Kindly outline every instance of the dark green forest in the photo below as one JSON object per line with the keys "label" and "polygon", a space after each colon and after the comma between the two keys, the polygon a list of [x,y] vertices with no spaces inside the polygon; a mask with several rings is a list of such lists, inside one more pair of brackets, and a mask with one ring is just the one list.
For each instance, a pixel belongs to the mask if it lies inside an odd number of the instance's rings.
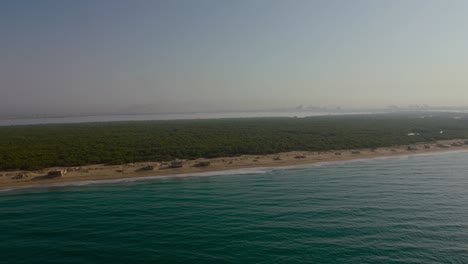
{"label": "dark green forest", "polygon": [[[371,148],[455,138],[468,138],[468,117],[454,118],[455,114],[442,113],[433,115],[423,114],[405,114],[351,115],[298,118],[253,118],[194,120],[150,121],[33,125],[0,127],[0,170],[17,169],[33,170],[53,166],[75,166],[89,164],[116,164],[146,161],[165,161],[177,158],[183,159],[206,158],[247,154],[268,154],[294,150],[317,151],[340,149]],[[411,132],[420,134],[415,136],[407,136]]]}

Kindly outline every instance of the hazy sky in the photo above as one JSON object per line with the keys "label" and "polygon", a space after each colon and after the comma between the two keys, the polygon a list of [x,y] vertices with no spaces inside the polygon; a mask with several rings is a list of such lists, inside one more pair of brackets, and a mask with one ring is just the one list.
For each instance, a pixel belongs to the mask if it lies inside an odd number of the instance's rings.
{"label": "hazy sky", "polygon": [[468,106],[468,1],[392,0],[383,1],[371,0],[366,1],[258,0],[243,1],[219,0],[153,1],[131,0],[124,1],[68,0],[47,1],[3,0],[0,4],[0,109],[4,112],[21,109],[31,111],[104,111],[149,104],[153,110],[162,112],[272,108],[289,107],[302,104],[319,106],[370,107],[393,105],[426,104],[437,106]]}

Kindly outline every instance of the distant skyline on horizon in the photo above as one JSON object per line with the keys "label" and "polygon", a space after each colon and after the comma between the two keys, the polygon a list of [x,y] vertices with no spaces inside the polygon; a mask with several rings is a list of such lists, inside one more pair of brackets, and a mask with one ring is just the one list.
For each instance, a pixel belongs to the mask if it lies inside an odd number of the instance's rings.
{"label": "distant skyline on horizon", "polygon": [[57,117],[90,116],[148,115],[195,114],[206,114],[209,116],[212,114],[220,114],[224,113],[228,114],[243,113],[249,113],[255,116],[254,113],[271,113],[269,114],[278,113],[281,117],[281,113],[325,113],[323,114],[332,113],[338,114],[341,113],[345,114],[350,113],[387,113],[410,112],[436,112],[440,111],[447,112],[468,112],[468,106],[438,107],[426,105],[411,105],[405,106],[391,105],[384,107],[368,107],[368,108],[333,106],[325,106],[301,105],[282,108],[268,108],[246,109],[234,109],[221,111],[205,109],[198,110],[178,111],[159,111],[150,105],[139,105],[137,106],[114,110],[100,111],[92,111],[92,109],[85,111],[78,110],[66,111],[30,111],[26,109],[19,111],[0,111],[0,119],[21,118],[29,118],[42,117],[49,118]]}
{"label": "distant skyline on horizon", "polygon": [[83,1],[64,0],[24,1],[5,0],[0,3],[0,29],[3,33],[0,51],[0,110],[3,114],[15,113],[43,114],[106,113],[125,111],[164,113],[177,112],[250,111],[293,108],[298,106],[339,107],[350,109],[381,109],[393,106],[428,105],[434,107],[464,107],[468,92],[468,28],[468,2],[460,0],[371,1],[367,0],[288,1],[272,0],[246,1],[201,0],[127,1],[123,0]]}

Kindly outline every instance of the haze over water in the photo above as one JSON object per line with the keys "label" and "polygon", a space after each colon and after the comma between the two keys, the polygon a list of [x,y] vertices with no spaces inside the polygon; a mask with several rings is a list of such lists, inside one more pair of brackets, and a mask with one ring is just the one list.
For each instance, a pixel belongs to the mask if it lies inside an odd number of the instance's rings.
{"label": "haze over water", "polygon": [[300,111],[302,112],[288,111],[278,112],[270,111],[242,112],[224,112],[202,113],[175,113],[153,114],[132,114],[110,115],[96,115],[74,116],[50,117],[26,118],[0,118],[0,126],[19,125],[48,124],[80,123],[89,122],[103,122],[126,121],[140,121],[163,120],[201,119],[234,118],[270,117],[302,117],[328,115],[362,114],[371,112],[329,112],[316,112]]}
{"label": "haze over water", "polygon": [[220,176],[172,178],[141,182],[11,191],[0,193],[0,226],[2,259],[8,263],[279,263],[464,263],[468,258],[468,201],[467,152],[452,152],[327,164],[286,169],[257,169],[246,175],[224,173]]}

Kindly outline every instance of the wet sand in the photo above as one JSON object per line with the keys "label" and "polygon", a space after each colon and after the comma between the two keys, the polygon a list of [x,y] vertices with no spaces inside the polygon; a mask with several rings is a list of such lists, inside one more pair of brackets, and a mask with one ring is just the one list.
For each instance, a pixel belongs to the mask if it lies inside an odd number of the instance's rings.
{"label": "wet sand", "polygon": [[[452,151],[461,150],[468,150],[468,145],[464,145],[465,139],[458,139],[408,145],[370,149],[334,150],[319,152],[297,151],[265,155],[244,155],[236,157],[225,157],[209,159],[185,160],[179,160],[183,163],[181,168],[170,168],[170,162],[143,162],[118,165],[107,165],[101,164],[76,167],[57,167],[49,168],[37,171],[0,171],[0,188],[72,182],[104,180],[140,177],[151,176],[159,176],[229,170],[260,167],[280,167],[298,165],[312,164],[320,162],[330,162],[372,158],[389,156]],[[66,169],[67,173],[62,176],[52,178],[47,175],[50,170]],[[209,166],[195,166],[201,162],[209,162]],[[147,166],[153,166],[148,170],[143,170]]]}

